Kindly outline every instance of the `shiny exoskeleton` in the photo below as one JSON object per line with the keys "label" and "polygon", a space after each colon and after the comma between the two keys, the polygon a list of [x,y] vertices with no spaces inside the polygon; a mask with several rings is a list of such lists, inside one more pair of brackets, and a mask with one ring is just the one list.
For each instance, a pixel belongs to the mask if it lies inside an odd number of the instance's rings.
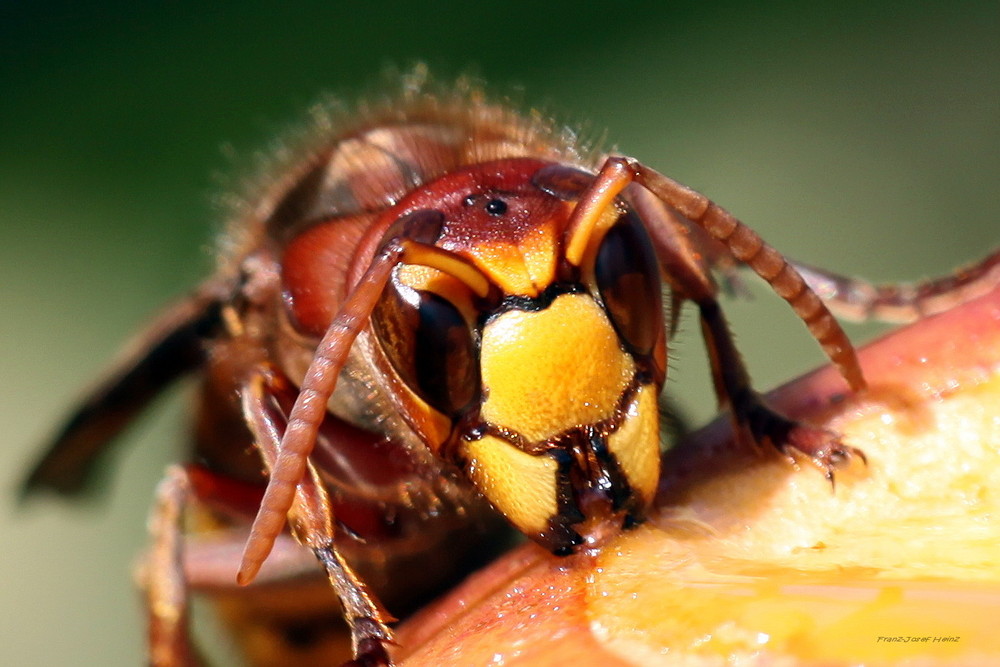
{"label": "shiny exoskeleton", "polygon": [[[666,348],[682,301],[698,307],[717,392],[743,442],[807,457],[827,473],[858,452],[828,433],[772,412],[753,389],[719,307],[712,270],[747,264],[793,307],[855,391],[865,386],[852,346],[810,284],[863,312],[946,304],[955,295],[996,276],[996,256],[966,274],[911,292],[873,288],[803,266],[807,277],[745,226],[709,200],[629,158],[599,156],[581,149],[573,135],[536,116],[523,116],[470,90],[430,93],[412,84],[399,96],[323,126],[302,151],[249,197],[224,237],[217,273],[188,298],[165,311],[74,416],[31,475],[27,488],[82,489],[102,450],[157,393],[180,376],[196,372],[202,378],[195,445],[188,464],[171,469],[159,492],[152,528],[153,546],[141,574],[149,603],[151,661],[158,665],[197,663],[185,624],[189,591],[212,591],[255,665],[331,661],[328,619],[342,612],[351,630],[353,664],[389,664],[390,620],[377,598],[399,612],[437,590],[490,551],[497,517],[556,554],[567,554],[644,519],[657,488],[660,460],[659,398],[666,377]],[[229,548],[249,537],[241,566]],[[197,529],[182,532],[184,515]]]}

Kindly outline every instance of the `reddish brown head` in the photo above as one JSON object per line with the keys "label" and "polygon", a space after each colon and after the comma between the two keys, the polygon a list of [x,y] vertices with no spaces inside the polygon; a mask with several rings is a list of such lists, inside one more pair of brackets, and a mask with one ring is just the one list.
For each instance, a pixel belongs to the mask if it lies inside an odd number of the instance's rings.
{"label": "reddish brown head", "polygon": [[[582,538],[572,526],[597,515],[636,518],[651,499],[659,475],[657,397],[664,378],[665,339],[657,262],[640,217],[620,199],[585,209],[595,225],[582,224],[572,216],[593,178],[582,171],[540,160],[521,158],[486,162],[456,169],[414,190],[381,215],[365,235],[348,274],[348,285],[362,284],[386,249],[399,244],[398,262],[372,311],[373,356],[392,404],[431,450],[459,465],[479,490],[520,530],[556,551],[570,551]],[[288,284],[293,309],[297,321],[315,320],[315,300],[324,296],[311,285]],[[577,229],[575,255],[567,256],[569,228]],[[320,257],[336,251],[321,248]]]}

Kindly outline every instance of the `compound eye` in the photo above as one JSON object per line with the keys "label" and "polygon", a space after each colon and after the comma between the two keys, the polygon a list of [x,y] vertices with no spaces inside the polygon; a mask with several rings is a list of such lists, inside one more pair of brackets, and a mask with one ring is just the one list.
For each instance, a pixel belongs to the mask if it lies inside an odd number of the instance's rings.
{"label": "compound eye", "polygon": [[434,292],[412,288],[393,279],[387,287],[372,316],[374,330],[383,350],[400,378],[426,403],[443,414],[453,417],[459,415],[476,397],[479,385],[479,375],[475,344],[469,326],[459,310],[448,300]]}
{"label": "compound eye", "polygon": [[628,209],[606,233],[595,258],[595,277],[599,293],[616,331],[632,353],[649,356],[660,336],[663,325],[662,297],[658,262],[643,222],[633,210]]}

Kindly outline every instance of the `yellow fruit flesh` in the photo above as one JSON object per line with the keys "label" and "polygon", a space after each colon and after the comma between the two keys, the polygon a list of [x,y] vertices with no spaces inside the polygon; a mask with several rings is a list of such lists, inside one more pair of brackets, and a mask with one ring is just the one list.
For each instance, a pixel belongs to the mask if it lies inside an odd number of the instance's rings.
{"label": "yellow fruit flesh", "polygon": [[763,460],[675,491],[684,501],[664,508],[656,521],[618,539],[599,554],[588,589],[588,607],[595,631],[607,647],[636,664],[673,664],[682,655],[687,664],[751,664],[766,655],[768,664],[901,664],[905,658],[936,664],[1000,664],[1000,409],[1000,376],[986,383],[961,390],[906,410],[861,405],[827,424],[849,442],[863,446],[870,465],[857,461],[838,475],[835,488],[806,463],[799,470],[782,460]]}

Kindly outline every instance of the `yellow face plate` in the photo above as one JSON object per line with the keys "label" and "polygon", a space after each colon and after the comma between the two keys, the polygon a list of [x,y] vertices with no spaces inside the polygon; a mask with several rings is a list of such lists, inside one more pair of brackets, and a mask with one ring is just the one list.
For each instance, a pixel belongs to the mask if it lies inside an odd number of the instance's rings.
{"label": "yellow face plate", "polygon": [[477,488],[510,522],[527,535],[542,534],[548,527],[549,519],[557,514],[557,462],[548,455],[533,455],[524,452],[503,439],[488,435],[480,439],[466,444],[466,452],[469,462],[468,472]]}
{"label": "yellow face plate", "polygon": [[621,349],[617,335],[602,309],[588,294],[562,294],[542,311],[513,310],[503,313],[484,328],[481,349],[481,370],[486,399],[482,405],[481,416],[487,422],[498,427],[515,431],[531,443],[541,442],[574,427],[595,423],[612,418],[623,392],[632,380],[636,367],[630,356]]}
{"label": "yellow face plate", "polygon": [[640,386],[626,408],[623,420],[618,430],[608,436],[608,449],[615,457],[622,471],[626,476],[633,491],[639,494],[644,504],[652,501],[660,477],[659,418],[657,392],[654,385],[645,384]]}

